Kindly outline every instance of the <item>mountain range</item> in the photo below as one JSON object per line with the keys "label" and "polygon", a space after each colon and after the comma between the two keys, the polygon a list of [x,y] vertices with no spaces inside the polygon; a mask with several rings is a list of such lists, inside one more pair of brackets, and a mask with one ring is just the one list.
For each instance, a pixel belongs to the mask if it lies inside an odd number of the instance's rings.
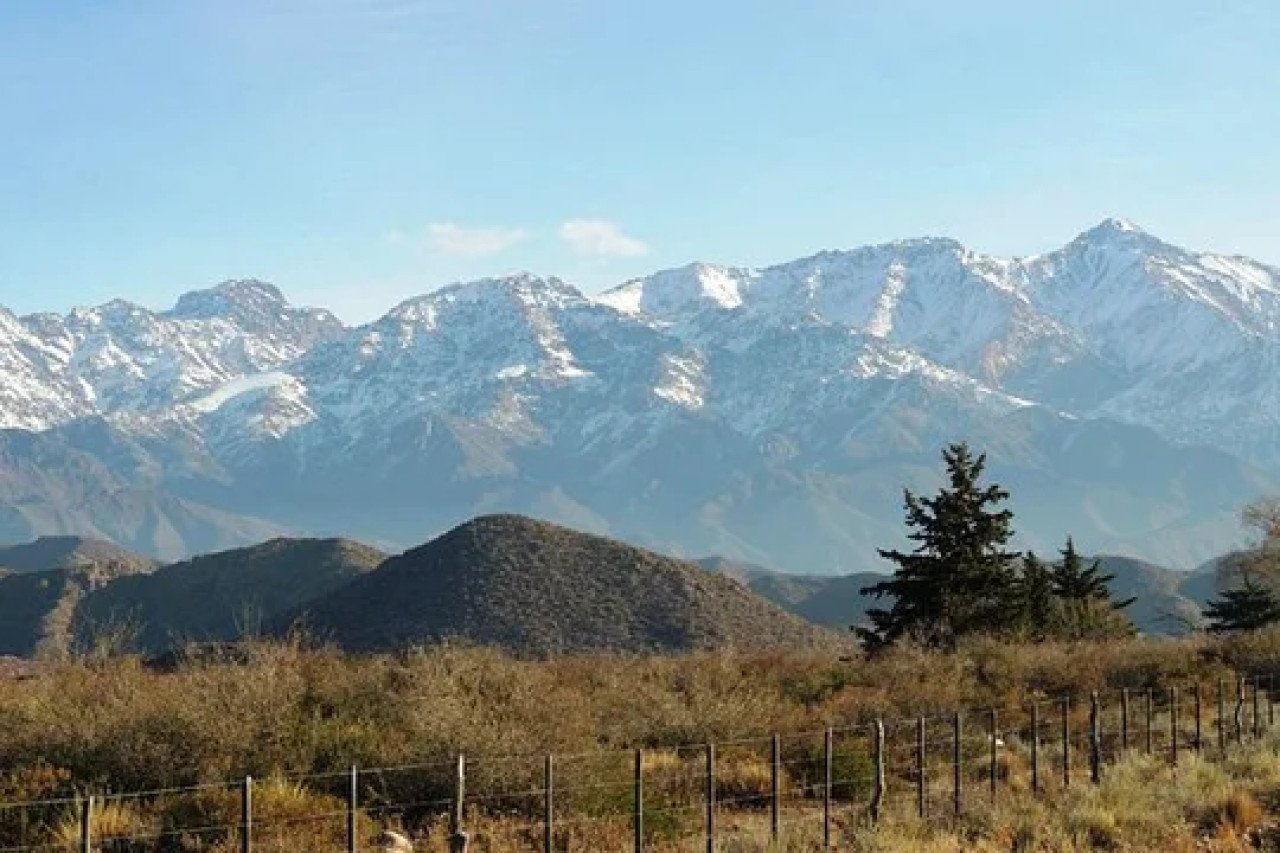
{"label": "mountain range", "polygon": [[0,656],[57,657],[80,651],[138,651],[164,661],[212,646],[216,652],[246,637],[306,632],[307,637],[355,652],[402,652],[425,644],[453,640],[502,647],[522,655],[611,651],[667,652],[724,647],[743,649],[846,649],[851,642],[847,630],[829,631],[760,596],[742,583],[697,565],[611,540],[520,516],[496,515],[472,519],[434,540],[394,557],[351,540],[280,539],[158,567],[103,543],[82,539],[73,550],[80,555],[99,554],[104,562],[68,561],[62,554],[69,540],[39,540],[20,550],[24,555],[44,555],[43,564],[30,559],[21,571],[0,575]]}
{"label": "mountain range", "polygon": [[[425,544],[395,556],[343,539],[280,539],[161,566],[109,543],[68,537],[45,538],[0,553],[0,656],[55,657],[81,651],[135,650],[169,663],[192,651],[231,651],[240,638],[303,632],[306,637],[357,652],[397,652],[450,639],[501,647],[527,656],[608,651],[675,652],[706,648],[847,650],[852,642],[849,626],[862,623],[872,600],[861,591],[881,577],[871,572],[836,576],[789,574],[716,556],[692,563],[624,543],[522,516],[494,515],[475,518]],[[1116,598],[1135,599],[1126,611],[1144,634],[1178,634],[1201,624],[1201,607],[1218,593],[1217,561],[1186,573],[1127,558],[1098,556]]]}
{"label": "mountain range", "polygon": [[167,312],[118,301],[69,313],[18,317],[0,307],[0,541],[73,533],[107,539],[167,561],[290,535],[351,536],[396,551],[486,512],[521,512],[678,554],[717,554],[810,575],[885,570],[874,549],[902,543],[901,490],[937,488],[939,446],[963,438],[989,454],[991,475],[1010,490],[1020,546],[1051,552],[1071,533],[1084,548],[1187,569],[1240,544],[1239,507],[1280,489],[1280,271],[1249,259],[1179,249],[1123,220],[1106,220],[1055,251],[1029,258],[997,258],[933,237],[828,253],[757,270],[700,263],[657,273],[591,297],[559,279],[520,274],[451,286],[402,303],[371,324],[349,328],[326,310],[294,307],[272,284],[240,280],[184,296]]}

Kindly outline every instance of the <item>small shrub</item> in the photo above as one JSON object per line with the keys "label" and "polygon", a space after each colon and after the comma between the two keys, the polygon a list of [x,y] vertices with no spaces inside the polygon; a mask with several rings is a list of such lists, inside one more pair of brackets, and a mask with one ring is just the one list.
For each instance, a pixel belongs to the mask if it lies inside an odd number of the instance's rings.
{"label": "small shrub", "polygon": [[[768,758],[749,751],[728,749],[717,757],[716,778],[718,796],[723,800],[735,802],[746,808],[758,808],[766,806],[771,799],[772,785],[772,765]],[[787,785],[785,769],[780,778],[780,788],[785,789]]]}
{"label": "small shrub", "polygon": [[1238,837],[1244,837],[1260,825],[1266,816],[1266,811],[1253,795],[1246,791],[1236,790],[1227,795],[1215,808],[1214,822],[1219,828],[1228,830]]}
{"label": "small shrub", "polygon": [[1123,838],[1115,813],[1099,807],[1081,807],[1078,812],[1070,817],[1070,828],[1073,836],[1090,850],[1114,850],[1120,847]]}
{"label": "small shrub", "polygon": [[[861,743],[851,742],[849,734],[837,735],[833,741],[831,761],[832,797],[838,800],[853,800],[865,794],[874,775],[874,763],[864,737]],[[825,746],[820,740],[816,742],[806,742],[800,749],[799,755],[787,762],[792,769],[794,784],[798,785],[808,797],[820,797],[825,779]]]}
{"label": "small shrub", "polygon": [[[141,844],[147,841],[147,837],[155,834],[155,822],[146,817],[132,804],[119,801],[108,801],[95,805],[92,823],[93,839],[108,848],[120,847],[129,842]],[[77,804],[75,808],[67,811],[54,833],[55,843],[71,848],[78,845],[81,839],[81,805]]]}
{"label": "small shrub", "polygon": [[61,822],[65,808],[61,805],[44,801],[70,798],[75,793],[71,785],[71,772],[38,759],[34,764],[19,767],[0,778],[0,802],[13,804],[26,803],[42,803],[38,805],[0,808],[0,842],[20,844],[40,835]]}

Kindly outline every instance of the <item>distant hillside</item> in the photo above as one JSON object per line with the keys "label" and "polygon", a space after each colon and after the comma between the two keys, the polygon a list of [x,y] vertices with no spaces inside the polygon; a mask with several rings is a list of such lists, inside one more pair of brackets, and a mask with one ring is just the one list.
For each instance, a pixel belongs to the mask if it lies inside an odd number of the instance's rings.
{"label": "distant hillside", "polygon": [[137,642],[146,650],[157,651],[170,648],[178,641],[234,640],[246,630],[256,630],[276,616],[335,589],[379,565],[387,555],[361,543],[340,539],[277,539],[256,546],[217,553],[166,566],[149,575],[122,578],[82,600],[76,612],[77,633],[85,637],[104,626],[126,624],[138,630]]}
{"label": "distant hillside", "polygon": [[[879,602],[861,594],[861,589],[885,579],[885,574],[865,572],[833,576],[787,574],[756,565],[712,557],[699,562],[708,569],[734,579],[759,595],[814,623],[838,629],[861,623],[868,607],[891,605],[889,598]],[[1212,594],[1212,571],[1185,572],[1162,567],[1132,558],[1101,555],[1103,571],[1116,576],[1110,587],[1117,599],[1133,597],[1138,599],[1126,610],[1142,632],[1150,634],[1176,634],[1185,632],[1200,622],[1200,608]]]}
{"label": "distant hillside", "polygon": [[69,648],[71,619],[76,607],[86,592],[86,579],[72,570],[55,569],[50,571],[16,573],[0,578],[0,655],[31,657],[39,651],[60,652]]}
{"label": "distant hillside", "polygon": [[619,542],[518,516],[502,515],[478,518],[421,547],[391,559],[374,571],[306,607],[306,622],[320,634],[351,650],[389,650],[456,637],[533,654],[606,650],[671,651],[727,646],[746,648],[835,646],[838,638],[761,599],[733,581],[709,573],[696,564],[669,558]]}
{"label": "distant hillside", "polygon": [[108,541],[76,536],[46,536],[27,543],[0,548],[0,567],[16,573],[42,572],[59,569],[74,569],[92,566],[112,566],[114,574],[136,574],[153,570],[160,564],[151,558],[136,553]]}
{"label": "distant hillside", "polygon": [[1104,572],[1116,576],[1109,586],[1116,599],[1136,598],[1126,611],[1142,632],[1152,634],[1183,634],[1201,623],[1201,605],[1184,591],[1184,587],[1193,577],[1193,573],[1166,568],[1132,558],[1104,555],[1099,557]]}
{"label": "distant hillside", "polygon": [[1208,561],[1188,574],[1180,585],[1179,592],[1202,607],[1219,595],[1219,568],[1223,561],[1240,552],[1233,552],[1221,557]]}
{"label": "distant hillside", "polygon": [[732,578],[760,596],[814,623],[840,630],[848,630],[850,626],[861,622],[868,607],[875,604],[874,600],[861,594],[861,588],[885,579],[886,575],[869,572],[861,572],[844,575],[789,574],[753,564],[739,562],[711,556],[698,562],[708,570]]}
{"label": "distant hillside", "polygon": [[154,570],[157,565],[155,561],[107,541],[74,536],[44,537],[28,543],[0,548],[0,615],[0,655],[30,656],[37,653],[62,654],[71,648],[73,615],[81,601],[119,578],[143,575]]}

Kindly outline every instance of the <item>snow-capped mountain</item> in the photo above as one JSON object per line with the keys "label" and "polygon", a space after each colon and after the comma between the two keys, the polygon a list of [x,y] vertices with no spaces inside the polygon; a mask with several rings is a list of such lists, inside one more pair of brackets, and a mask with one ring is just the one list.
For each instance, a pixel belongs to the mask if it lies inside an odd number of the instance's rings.
{"label": "snow-capped mountain", "polygon": [[997,475],[1011,487],[1026,544],[1049,548],[1070,532],[1090,547],[1188,565],[1234,543],[1236,508],[1274,486],[1280,471],[1280,272],[1247,259],[1189,252],[1162,242],[1128,222],[1109,219],[1052,254],[996,259],[943,239],[914,240],[818,255],[759,270],[700,264],[654,274],[590,298],[565,282],[523,274],[456,285],[407,301],[369,325],[347,329],[327,311],[292,307],[271,284],[235,281],[183,297],[171,311],[156,313],[124,302],[20,319],[0,309],[0,426],[38,434],[52,470],[74,470],[73,486],[0,451],[0,504],[10,500],[13,532],[104,532],[65,529],[86,522],[59,503],[140,482],[190,516],[264,520],[272,525],[408,544],[481,510],[521,510],[689,553],[716,552],[809,571],[876,568],[873,549],[900,538],[900,487],[932,487],[939,444],[963,437],[990,451]]}
{"label": "snow-capped mountain", "polygon": [[6,312],[0,313],[0,359],[6,379],[0,391],[0,427],[44,430],[79,417],[163,414],[227,383],[290,363],[315,345],[343,333],[343,325],[329,311],[293,308],[276,287],[259,281],[231,281],[209,290],[185,294],[174,309],[159,314],[120,299],[92,309],[77,309],[65,316],[42,314],[18,319]]}
{"label": "snow-capped mountain", "polygon": [[599,300],[684,339],[743,352],[780,328],[789,334],[809,326],[834,326],[875,338],[1011,395],[1083,417],[1107,417],[1148,426],[1171,440],[1216,445],[1280,469],[1280,441],[1273,440],[1280,414],[1280,271],[1243,258],[1190,252],[1164,243],[1125,220],[1107,220],[1054,253],[1032,258],[1004,259],[978,255],[950,240],[918,240],[819,255],[759,271],[697,265],[633,281],[603,295]]}

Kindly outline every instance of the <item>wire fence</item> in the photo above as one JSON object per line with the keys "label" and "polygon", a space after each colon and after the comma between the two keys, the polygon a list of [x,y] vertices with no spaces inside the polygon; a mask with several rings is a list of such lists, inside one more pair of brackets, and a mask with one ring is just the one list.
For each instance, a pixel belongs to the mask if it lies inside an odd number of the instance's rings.
{"label": "wire fence", "polygon": [[1127,754],[1157,755],[1174,768],[1190,754],[1212,759],[1260,739],[1276,720],[1271,678],[1063,696],[996,708],[965,707],[946,714],[894,719],[861,719],[819,730],[783,733],[710,744],[678,744],[631,751],[603,750],[566,755],[457,756],[431,762],[130,792],[82,791],[75,796],[0,804],[0,853],[24,851],[165,851],[369,851],[383,849],[386,831],[400,832],[427,850],[465,850],[464,835],[482,849],[573,850],[713,850],[745,839],[772,850],[787,839],[791,849],[832,849],[850,824],[873,824],[887,811],[945,822],[1018,792],[1049,796],[1068,787],[1099,783],[1111,765]]}

